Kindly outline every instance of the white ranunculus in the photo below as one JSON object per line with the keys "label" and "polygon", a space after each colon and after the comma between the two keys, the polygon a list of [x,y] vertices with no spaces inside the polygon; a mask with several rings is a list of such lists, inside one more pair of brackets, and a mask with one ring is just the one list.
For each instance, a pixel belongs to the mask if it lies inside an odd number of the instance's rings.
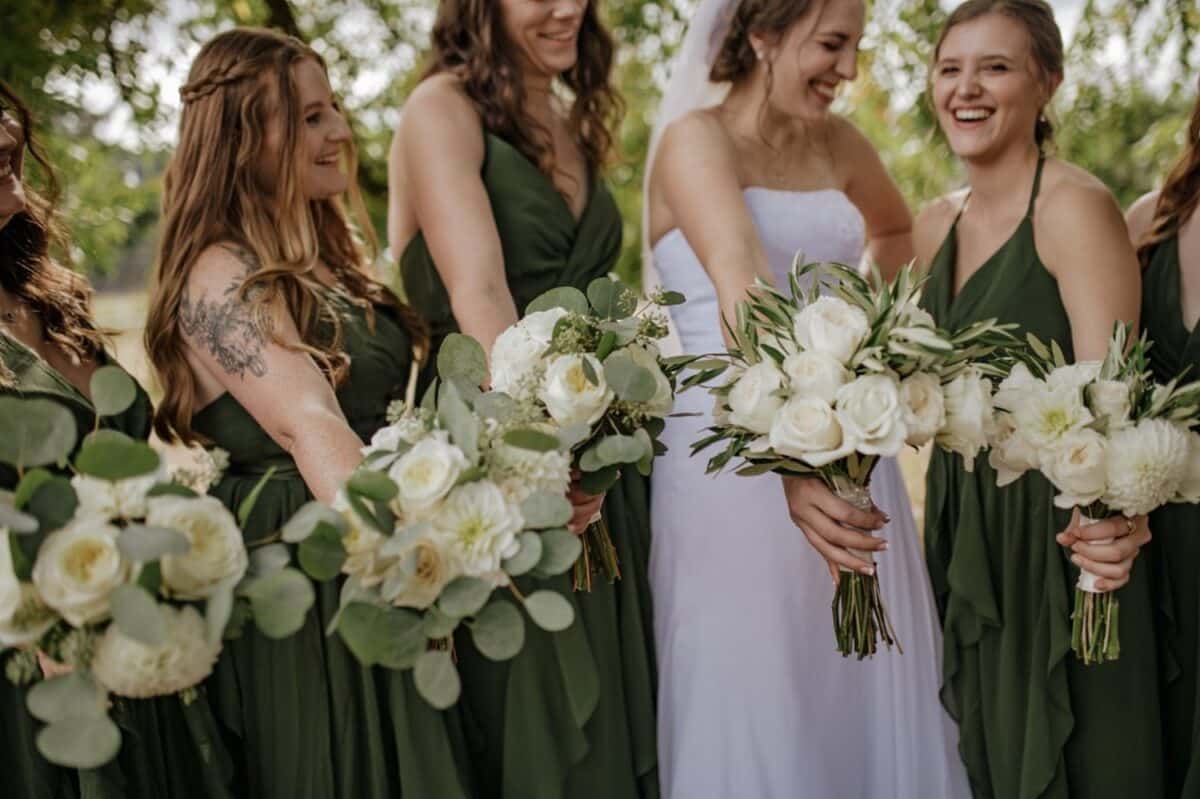
{"label": "white ranunculus", "polygon": [[648,415],[655,417],[665,417],[672,412],[674,405],[674,397],[670,382],[664,373],[658,361],[659,354],[654,344],[645,347],[634,344],[625,349],[635,364],[649,371],[654,377],[656,387],[654,396],[642,405]]}
{"label": "white ranunculus", "polygon": [[1051,389],[1070,388],[1082,391],[1086,385],[1098,379],[1101,368],[1101,361],[1084,361],[1059,367],[1051,371],[1046,378],[1046,382]]}
{"label": "white ranunculus", "polygon": [[1090,409],[1097,418],[1107,417],[1110,430],[1120,428],[1129,424],[1131,408],[1130,388],[1125,382],[1113,380],[1098,380],[1087,387],[1087,398]]}
{"label": "white ranunculus", "polygon": [[772,361],[763,361],[745,369],[728,395],[727,402],[730,408],[729,421],[732,425],[740,426],[756,433],[765,434],[769,433],[775,415],[785,402],[779,394],[785,383],[785,378]]}
{"label": "white ranunculus", "polygon": [[402,511],[409,520],[425,517],[448,495],[461,474],[469,465],[468,459],[461,449],[449,442],[446,431],[436,431],[418,442],[394,463],[387,474],[396,484],[399,492],[397,500]]}
{"label": "white ranunculus", "polygon": [[77,473],[70,481],[79,503],[76,513],[77,518],[92,517],[104,520],[143,518],[146,512],[146,496],[152,487],[165,479],[165,471],[161,469],[155,473],[114,481]]}
{"label": "white ranunculus", "polygon": [[836,413],[846,437],[853,440],[857,451],[866,454],[893,457],[899,454],[903,447],[908,434],[901,402],[898,380],[888,374],[870,374],[858,378],[838,390],[836,398]]}
{"label": "white ranunculus", "polygon": [[842,427],[832,407],[825,401],[817,397],[795,396],[788,400],[775,416],[769,437],[770,446],[778,454],[800,460],[814,467],[821,467],[846,456],[854,451],[856,442],[844,435]]}
{"label": "white ranunculus", "polygon": [[92,664],[92,671],[98,682],[115,695],[132,698],[147,698],[174,694],[197,685],[210,675],[220,650],[220,645],[210,645],[207,638],[205,621],[193,606],[187,605],[178,608],[160,604],[159,609],[166,622],[167,636],[160,645],[148,645],[125,635],[116,624],[110,624],[96,646]]}
{"label": "white ranunculus", "polygon": [[186,553],[166,555],[160,561],[163,583],[175,597],[187,600],[200,600],[211,596],[221,583],[230,579],[239,580],[248,568],[248,556],[241,531],[235,518],[225,505],[214,497],[205,496],[192,498],[165,496],[152,498],[148,502],[147,524],[177,530],[188,539],[191,548]]}
{"label": "white ranunculus", "polygon": [[938,445],[945,449],[962,455],[967,472],[973,471],[975,458],[987,444],[993,428],[993,409],[990,383],[976,367],[969,367],[958,374],[950,383],[943,387],[946,415],[946,423],[934,439]]}
{"label": "white ranunculus", "polygon": [[921,372],[911,375],[900,383],[900,397],[902,405],[904,421],[908,431],[906,443],[913,446],[921,446],[933,439],[945,423],[946,416],[944,395],[938,378],[930,373]]}
{"label": "white ranunculus", "polygon": [[1082,389],[1064,383],[1052,388],[1048,383],[1034,386],[1021,397],[1011,401],[1015,424],[1031,445],[1040,450],[1048,449],[1064,438],[1090,424],[1095,419],[1083,401]]}
{"label": "white ranunculus", "polygon": [[1096,431],[1085,428],[1070,433],[1042,453],[1041,469],[1059,492],[1055,499],[1055,505],[1061,508],[1084,507],[1100,499],[1106,491],[1108,450],[1106,439]]}
{"label": "white ranunculus", "polygon": [[1016,481],[1027,471],[1038,468],[1040,462],[1038,452],[1016,428],[1011,414],[1002,412],[995,415],[995,425],[990,441],[989,464],[997,473],[997,486],[1002,487]]}
{"label": "white ranunculus", "polygon": [[436,533],[465,573],[472,576],[489,576],[501,571],[501,564],[504,559],[515,555],[519,548],[517,537],[523,527],[524,521],[517,506],[509,500],[498,486],[487,479],[461,485],[453,491],[443,504],[433,522]]}
{"label": "white ranunculus", "polygon": [[1008,411],[1014,411],[1017,405],[1026,398],[1031,391],[1044,390],[1044,385],[1042,381],[1034,377],[1025,364],[1018,362],[1012,368],[1008,376],[998,385],[993,398],[994,407]]}
{"label": "white ranunculus", "polygon": [[490,369],[493,389],[514,395],[520,392],[521,384],[535,368],[551,343],[555,326],[559,320],[569,313],[563,308],[554,308],[549,310],[532,313],[500,334],[492,346]]}
{"label": "white ranunculus", "polygon": [[8,530],[0,527],[0,625],[11,619],[21,603],[21,588],[14,569],[11,552],[10,535]]}
{"label": "white ranunculus", "polygon": [[1200,433],[1188,432],[1188,454],[1187,465],[1177,490],[1175,501],[1189,503],[1200,503]]}
{"label": "white ranunculus", "polygon": [[1109,449],[1118,456],[1107,459],[1107,490],[1102,500],[1110,508],[1127,516],[1147,514],[1172,500],[1187,472],[1189,456],[1189,438],[1186,429],[1164,419],[1145,419],[1134,425],[1110,432],[1108,442]]}
{"label": "white ranunculus", "polygon": [[387,557],[388,565],[382,576],[381,595],[395,606],[425,609],[434,603],[447,583],[460,574],[455,561],[445,550],[446,542],[423,536],[415,539],[396,555]]}
{"label": "white ranunculus", "polygon": [[791,393],[795,396],[818,398],[830,404],[834,402],[838,390],[851,379],[852,375],[838,359],[826,353],[815,351],[803,351],[788,356],[783,363],[783,371],[789,377]]}
{"label": "white ranunculus", "polygon": [[41,545],[32,573],[33,582],[45,602],[75,627],[108,618],[110,593],[130,577],[130,564],[123,560],[116,545],[120,529],[100,519],[85,517],[74,521],[49,535]]}
{"label": "white ranunculus", "polygon": [[[537,395],[555,422],[564,427],[574,424],[593,425],[602,417],[613,400],[614,394],[607,384],[602,364],[593,354],[568,354],[556,356],[550,360]],[[585,361],[590,365],[597,382],[593,383],[589,378],[583,365]]]}
{"label": "white ranunculus", "polygon": [[9,618],[0,618],[0,649],[25,646],[35,643],[58,622],[59,615],[44,604],[33,583],[23,582],[19,584],[18,604]]}
{"label": "white ranunculus", "polygon": [[800,310],[795,316],[794,329],[796,340],[804,350],[822,352],[832,356],[845,365],[850,361],[870,331],[868,318],[862,310],[837,297],[824,295]]}

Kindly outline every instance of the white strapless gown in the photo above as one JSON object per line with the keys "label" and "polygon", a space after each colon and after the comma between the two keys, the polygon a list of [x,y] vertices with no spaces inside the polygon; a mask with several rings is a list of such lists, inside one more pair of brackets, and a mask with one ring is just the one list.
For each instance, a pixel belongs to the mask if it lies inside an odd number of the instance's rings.
{"label": "white strapless gown", "polygon": [[[958,731],[938,700],[941,635],[908,496],[895,459],[881,460],[872,478],[873,501],[893,519],[882,532],[891,546],[877,557],[883,594],[905,654],[883,650],[871,660],[843,659],[835,650],[830,604],[834,592],[825,563],[790,520],[779,476],[705,475],[708,452],[689,458],[690,445],[710,423],[712,399],[696,388],[679,396],[676,411],[702,413],[700,417],[669,418],[663,439],[670,451],[654,463],[651,498],[653,545],[650,565],[659,671],[659,752],[663,794],[668,799],[929,799],[970,796],[957,751]],[[865,222],[841,191],[784,192],[751,187],[744,194],[781,287],[797,250],[813,259],[858,264],[862,254]],[[714,288],[680,230],[661,238],[652,253],[664,287],[686,294],[687,303],[671,309],[685,353],[709,353],[723,350]]]}

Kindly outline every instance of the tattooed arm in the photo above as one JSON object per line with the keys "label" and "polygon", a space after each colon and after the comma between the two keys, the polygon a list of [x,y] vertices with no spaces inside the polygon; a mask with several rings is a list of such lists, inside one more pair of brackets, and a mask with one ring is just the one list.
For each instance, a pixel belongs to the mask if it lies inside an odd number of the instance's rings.
{"label": "tattooed arm", "polygon": [[333,390],[312,359],[305,353],[292,351],[274,341],[272,334],[287,342],[300,342],[299,332],[283,305],[264,307],[241,297],[239,290],[244,280],[258,267],[252,255],[244,250],[218,246],[207,249],[199,258],[188,279],[179,310],[181,327],[188,349],[188,361],[198,381],[198,408],[229,392],[279,445],[292,455],[308,487],[319,500],[330,502],[338,486],[359,463],[362,444],[343,416]]}

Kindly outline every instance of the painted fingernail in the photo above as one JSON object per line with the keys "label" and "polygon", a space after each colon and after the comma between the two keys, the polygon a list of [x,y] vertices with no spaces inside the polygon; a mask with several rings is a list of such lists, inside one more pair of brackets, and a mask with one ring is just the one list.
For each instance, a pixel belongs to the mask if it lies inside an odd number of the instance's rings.
{"label": "painted fingernail", "polygon": [[887,541],[882,541],[879,546],[879,550],[887,550],[889,545]]}
{"label": "painted fingernail", "polygon": [[862,569],[862,573],[868,576],[875,576],[875,567],[869,566]]}
{"label": "painted fingernail", "polygon": [[1076,555],[1072,555],[1070,559],[1073,564],[1077,565],[1081,565],[1081,560],[1080,556]]}

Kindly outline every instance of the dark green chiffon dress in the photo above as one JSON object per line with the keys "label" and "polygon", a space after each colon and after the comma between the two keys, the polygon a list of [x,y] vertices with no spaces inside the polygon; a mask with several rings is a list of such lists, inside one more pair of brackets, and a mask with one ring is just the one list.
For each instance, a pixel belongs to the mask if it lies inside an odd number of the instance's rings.
{"label": "dark green chiffon dress", "polygon": [[[1161,796],[1162,784],[1153,601],[1146,558],[1135,561],[1131,582],[1120,591],[1121,658],[1116,662],[1086,667],[1071,654],[1071,609],[1077,570],[1054,538],[1069,523],[1070,513],[1053,507],[1054,488],[1040,473],[1031,472],[1004,488],[996,488],[996,474],[982,454],[968,474],[959,456],[934,449],[927,477],[925,536],[927,561],[944,631],[942,699],[960,727],[960,749],[975,796],[1002,799],[1060,798],[1103,799]],[[989,318],[1020,325],[1019,336],[1032,333],[1044,341],[1056,340],[1069,360],[1073,358],[1071,329],[1056,281],[1041,262],[1035,247],[1033,213],[1042,171],[1040,160],[1027,214],[1012,237],[968,279],[957,297],[953,296],[957,258],[957,218],[933,262],[922,302],[942,326],[953,328]]]}
{"label": "dark green chiffon dress", "polygon": [[[1163,678],[1161,706],[1166,767],[1165,797],[1200,797],[1200,709],[1197,704],[1200,679],[1200,505],[1178,504],[1166,506],[1150,515],[1150,524],[1154,539],[1149,548],[1159,595],[1162,627],[1159,636]],[[1149,355],[1156,380],[1166,383],[1187,368],[1186,380],[1200,379],[1200,349],[1195,328],[1188,331],[1182,317],[1179,241],[1174,236],[1157,246],[1143,276],[1142,326],[1153,342]]]}
{"label": "dark green chiffon dress", "polygon": [[[0,780],[6,796],[39,799],[82,796],[86,799],[167,799],[187,797],[205,799],[229,796],[227,786],[231,775],[228,757],[220,743],[214,720],[204,699],[185,704],[176,696],[139,700],[114,698],[112,717],[122,730],[122,747],[116,759],[100,769],[76,771],[51,764],[37,752],[35,740],[40,725],[26,712],[25,692],[0,675],[0,724],[4,745],[0,747]],[[73,412],[80,438],[94,427],[96,416],[90,401],[59,373],[18,341],[0,332],[0,358],[16,378],[12,386],[0,389],[0,394],[54,400]],[[149,436],[152,413],[149,397],[139,388],[137,400],[122,414],[102,419],[102,426],[142,440]],[[0,488],[12,489],[18,477],[8,465],[0,465]]]}
{"label": "dark green chiffon dress", "polygon": [[[655,726],[656,679],[647,570],[649,547],[648,481],[629,468],[609,492],[602,509],[620,560],[622,577],[613,583],[598,578],[591,592],[570,593],[570,575],[555,579],[555,587],[572,597],[578,620],[565,632],[552,635],[528,625],[525,648],[512,662],[497,664],[481,656],[465,635],[456,642],[465,686],[462,703],[469,722],[478,796],[512,799],[620,799],[658,796]],[[578,222],[550,179],[509,143],[486,133],[483,178],[501,240],[509,288],[520,310],[544,291],[559,286],[585,287],[612,268],[620,250],[622,223],[616,204],[604,183],[596,179],[584,213]],[[458,326],[424,237],[418,234],[401,255],[401,272],[409,303],[431,323],[435,347]],[[429,369],[422,380],[426,386],[434,375]]]}
{"label": "dark green chiffon dress", "polygon": [[[283,640],[269,640],[248,624],[240,638],[227,642],[209,685],[209,697],[235,764],[235,793],[256,799],[454,799],[468,795],[465,768],[455,753],[465,751],[457,712],[437,712],[418,696],[410,672],[361,667],[338,636],[324,633],[339,604],[340,580],[316,585],[316,602],[299,633]],[[193,429],[230,454],[230,468],[210,493],[235,510],[271,468],[275,468],[244,526],[248,545],[273,535],[312,496],[292,459],[230,394],[224,394],[194,415]],[[393,310],[378,306],[372,316],[334,290],[329,295],[342,320],[343,349],[351,358],[350,375],[337,391],[338,401],[351,427],[365,443],[385,422],[390,401],[402,397],[412,362],[411,341]]]}

